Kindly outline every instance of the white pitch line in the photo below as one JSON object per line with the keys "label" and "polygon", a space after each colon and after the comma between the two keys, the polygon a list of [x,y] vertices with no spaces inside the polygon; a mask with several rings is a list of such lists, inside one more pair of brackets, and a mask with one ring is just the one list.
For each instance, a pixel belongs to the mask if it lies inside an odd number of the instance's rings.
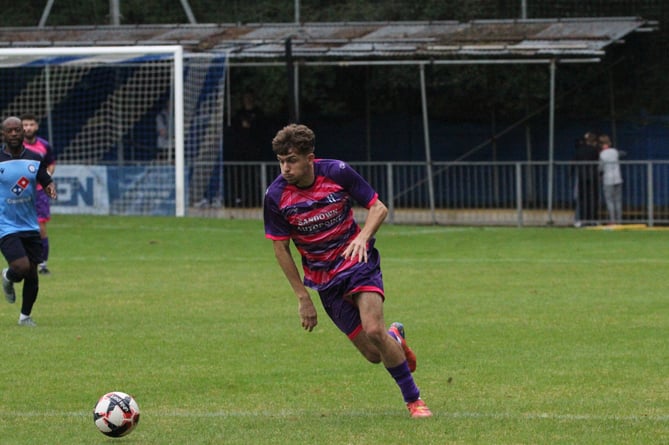
{"label": "white pitch line", "polygon": [[635,422],[647,420],[657,422],[665,422],[669,421],[669,415],[602,415],[580,414],[539,413],[511,414],[513,413],[481,413],[463,412],[461,413],[446,413],[445,416],[455,418],[484,418],[518,420],[545,420],[588,421],[633,421]]}
{"label": "white pitch line", "polygon": [[[200,227],[158,226],[140,225],[124,224],[122,223],[117,225],[105,224],[95,226],[95,230],[103,230],[124,231],[130,229],[147,232],[153,234],[157,232],[182,232],[186,231],[197,232],[210,232],[235,234],[244,233],[256,233],[252,230],[246,229],[239,229],[223,227]],[[57,228],[72,229],[76,230],[81,227],[73,224],[59,223]],[[263,236],[261,231],[261,237]]]}
{"label": "white pitch line", "polygon": [[594,259],[590,258],[584,259],[548,259],[526,258],[477,258],[473,259],[461,258],[438,258],[433,257],[415,258],[408,258],[390,257],[386,256],[382,258],[382,262],[415,263],[442,263],[483,264],[508,263],[516,263],[520,264],[524,263],[561,264],[657,264],[665,264],[669,263],[669,259],[659,258],[654,259],[640,258],[600,259]]}
{"label": "white pitch line", "polygon": [[[639,422],[647,421],[654,422],[669,422],[669,415],[608,415],[586,414],[536,413],[491,413],[469,412],[443,412],[433,411],[435,417],[459,419],[532,420],[587,421],[616,421]],[[314,411],[296,411],[292,410],[270,411],[224,411],[202,412],[167,412],[160,410],[160,417],[179,418],[242,418],[246,417],[255,418],[293,418],[297,416],[304,417],[315,416]],[[0,416],[6,419],[17,418],[32,418],[41,417],[58,418],[79,417],[83,418],[92,417],[92,410],[84,412],[63,412],[51,411],[39,412],[35,411],[29,412],[0,412]],[[329,416],[348,417],[369,417],[392,416],[398,411],[371,412],[370,411],[356,412],[346,411],[345,413],[330,413]],[[150,413],[142,411],[143,416],[148,417]],[[320,417],[320,411],[315,414]]]}

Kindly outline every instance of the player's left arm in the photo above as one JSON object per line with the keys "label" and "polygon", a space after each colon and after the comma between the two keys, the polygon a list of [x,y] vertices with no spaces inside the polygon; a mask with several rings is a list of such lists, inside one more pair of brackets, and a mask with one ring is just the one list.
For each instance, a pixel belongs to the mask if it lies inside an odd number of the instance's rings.
{"label": "player's left arm", "polygon": [[56,185],[43,162],[42,161],[38,169],[37,176],[37,180],[42,186],[44,190],[49,197],[53,199],[57,199]]}
{"label": "player's left arm", "polygon": [[351,241],[342,254],[347,259],[353,259],[357,258],[358,263],[362,261],[367,262],[367,243],[376,233],[384,221],[388,213],[388,209],[382,201],[378,197],[369,208],[367,217],[364,225],[358,235]]}

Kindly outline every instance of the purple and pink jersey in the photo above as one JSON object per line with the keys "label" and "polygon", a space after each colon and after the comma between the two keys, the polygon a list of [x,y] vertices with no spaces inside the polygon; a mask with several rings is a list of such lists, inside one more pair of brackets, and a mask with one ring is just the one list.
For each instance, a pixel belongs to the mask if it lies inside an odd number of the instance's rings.
{"label": "purple and pink jersey", "polygon": [[[38,154],[42,157],[44,163],[47,167],[55,164],[55,157],[51,146],[48,141],[38,136],[32,144],[24,140],[23,145],[29,150]],[[37,184],[37,191],[35,201],[37,212],[38,222],[43,223],[50,221],[50,199],[40,184]]]}
{"label": "purple and pink jersey", "polygon": [[[307,188],[300,188],[287,182],[281,175],[268,187],[265,198],[264,213],[265,237],[274,240],[285,240],[292,239],[301,256],[304,273],[304,284],[318,291],[326,289],[332,284],[335,277],[348,276],[347,271],[362,264],[355,260],[343,258],[342,253],[353,238],[361,231],[353,216],[353,207],[354,201],[366,208],[371,207],[378,198],[378,194],[357,172],[344,162],[338,160],[318,159],[314,161],[315,181],[313,185]],[[367,249],[373,249],[374,239],[370,239]]]}

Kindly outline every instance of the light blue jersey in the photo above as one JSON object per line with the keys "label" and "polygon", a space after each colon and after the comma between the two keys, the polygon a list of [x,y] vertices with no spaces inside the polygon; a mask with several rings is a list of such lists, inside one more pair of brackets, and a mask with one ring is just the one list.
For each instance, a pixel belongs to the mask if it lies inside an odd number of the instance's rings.
{"label": "light blue jersey", "polygon": [[40,155],[29,150],[24,149],[20,156],[15,158],[4,150],[0,151],[0,238],[13,233],[39,230],[35,204],[36,189],[38,182],[44,187],[50,183],[51,179],[48,173]]}

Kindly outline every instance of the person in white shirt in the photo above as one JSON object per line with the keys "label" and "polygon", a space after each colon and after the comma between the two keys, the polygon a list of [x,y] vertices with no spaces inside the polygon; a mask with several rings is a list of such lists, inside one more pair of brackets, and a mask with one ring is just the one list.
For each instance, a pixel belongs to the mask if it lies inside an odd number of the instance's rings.
{"label": "person in white shirt", "polygon": [[602,188],[607,209],[609,216],[610,224],[619,224],[622,220],[622,184],[623,182],[619,160],[624,153],[613,147],[610,137],[603,133],[599,138],[600,151],[599,158],[599,166],[602,182]]}

